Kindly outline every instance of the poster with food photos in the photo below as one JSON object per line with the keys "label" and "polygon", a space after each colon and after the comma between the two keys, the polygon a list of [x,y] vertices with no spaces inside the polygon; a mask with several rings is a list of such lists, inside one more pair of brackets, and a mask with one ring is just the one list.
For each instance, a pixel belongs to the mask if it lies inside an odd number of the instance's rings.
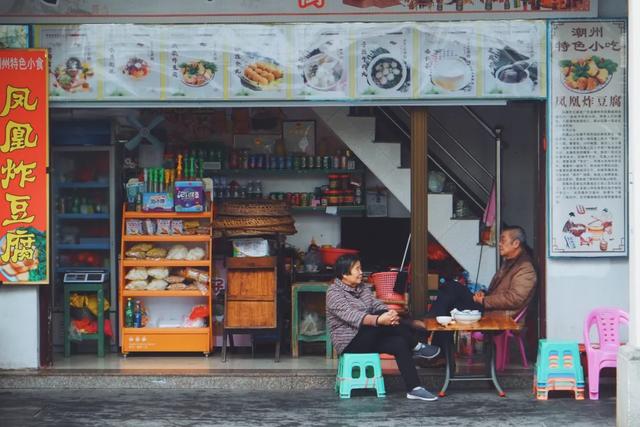
{"label": "poster with food photos", "polygon": [[224,54],[221,38],[222,31],[220,26],[208,25],[201,26],[177,26],[169,28],[164,34],[165,75],[166,79],[162,99],[186,100],[193,99],[221,99],[224,94],[223,86]]}
{"label": "poster with food photos", "polygon": [[550,210],[549,245],[550,256],[597,257],[626,256],[628,252],[627,127],[627,38],[625,21],[561,21],[551,23],[550,96],[548,100],[549,118],[549,146],[550,170],[548,205]]}
{"label": "poster with food photos", "polygon": [[348,24],[304,24],[293,27],[293,40],[295,40],[296,61],[293,73],[293,96],[297,99],[345,99],[349,97],[349,39],[345,36],[348,32]]}
{"label": "poster with food photos", "polygon": [[110,25],[105,30],[105,39],[110,42],[104,44],[103,52],[104,62],[104,98],[109,100],[128,99],[139,101],[144,100],[159,100],[161,95],[161,76],[163,71],[161,66],[160,57],[162,35],[166,30],[162,27],[147,25]]}
{"label": "poster with food photos", "polygon": [[355,98],[412,98],[412,93],[413,33],[413,26],[401,24],[352,24],[350,33],[355,37],[354,80]]}
{"label": "poster with food photos", "polygon": [[514,98],[546,98],[546,23],[542,21],[515,21],[476,22],[477,26],[482,35],[481,41],[482,51],[482,63],[480,68],[484,72],[482,97]]}
{"label": "poster with food photos", "polygon": [[25,25],[0,25],[0,49],[13,48],[29,48],[29,26]]}
{"label": "poster with food photos", "polygon": [[87,25],[73,25],[71,26],[35,26],[34,37],[35,47],[48,49],[49,55],[49,95],[51,100],[99,100],[99,68],[98,47],[101,42],[101,34],[99,30],[103,26]]}
{"label": "poster with food photos", "polygon": [[420,36],[420,59],[417,71],[421,74],[419,97],[424,98],[434,97],[453,98],[466,98],[479,96],[478,73],[478,36],[474,22],[464,22],[433,23],[428,25],[420,24],[418,28]]}
{"label": "poster with food photos", "polygon": [[291,27],[285,26],[263,25],[233,25],[225,27],[225,43],[229,52],[228,79],[227,92],[225,98],[238,99],[286,99],[290,97],[290,72],[289,67],[293,53],[293,48],[290,44],[288,34]]}

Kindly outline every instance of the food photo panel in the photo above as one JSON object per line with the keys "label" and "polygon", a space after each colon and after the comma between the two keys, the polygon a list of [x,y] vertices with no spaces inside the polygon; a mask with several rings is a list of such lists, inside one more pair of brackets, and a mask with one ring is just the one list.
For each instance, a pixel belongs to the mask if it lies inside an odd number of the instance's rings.
{"label": "food photo panel", "polygon": [[355,98],[408,98],[413,97],[411,67],[413,55],[413,27],[400,24],[391,24],[387,26],[364,24],[352,24],[352,33],[355,37],[355,78]]}
{"label": "food photo panel", "polygon": [[160,50],[162,35],[165,30],[160,27],[145,25],[114,25],[108,27],[105,36],[109,43],[104,44],[104,63],[105,71],[104,94],[105,99],[113,99],[159,100],[161,93],[161,75]]}
{"label": "food photo panel", "polygon": [[434,97],[453,98],[466,98],[478,96],[478,51],[477,34],[473,23],[458,22],[460,23],[449,22],[445,23],[431,23],[419,26],[420,36],[420,54],[419,71],[421,79],[419,97],[424,98]]}
{"label": "food photo panel", "polygon": [[349,40],[345,36],[348,32],[348,24],[306,24],[293,27],[297,58],[293,76],[293,94],[296,99],[345,99],[349,97]]}
{"label": "food photo panel", "polygon": [[193,26],[176,26],[168,29],[164,45],[166,85],[164,89],[163,99],[221,99],[224,93],[223,88],[223,61],[224,55],[219,26],[210,25],[202,26]]}
{"label": "food photo panel", "polygon": [[52,100],[95,100],[99,98],[98,87],[98,75],[97,70],[99,61],[95,47],[99,45],[101,32],[99,30],[102,26],[86,26],[81,25],[73,26],[45,26],[35,26],[35,46],[41,48],[47,48],[49,52],[49,95]]}
{"label": "food photo panel", "polygon": [[483,81],[484,85],[483,96],[489,97],[542,98],[546,96],[546,25],[544,21],[501,21],[477,23],[482,33],[482,49],[484,77]]}
{"label": "food photo panel", "polygon": [[289,66],[291,62],[292,51],[287,34],[291,27],[261,25],[234,25],[225,27],[225,41],[229,53],[228,84],[226,97],[234,99],[286,99],[290,97],[289,83],[290,77]]}

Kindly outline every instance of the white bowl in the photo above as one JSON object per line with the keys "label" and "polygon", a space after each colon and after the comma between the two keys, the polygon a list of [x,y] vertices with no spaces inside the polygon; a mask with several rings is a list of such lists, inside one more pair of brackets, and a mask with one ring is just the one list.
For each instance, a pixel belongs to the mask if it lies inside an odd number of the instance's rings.
{"label": "white bowl", "polygon": [[437,316],[436,319],[437,322],[443,326],[445,326],[452,322],[453,318],[450,316]]}
{"label": "white bowl", "polygon": [[451,313],[453,318],[457,321],[464,323],[472,323],[477,321],[481,319],[482,315],[481,311],[475,310],[466,310],[462,311],[454,310]]}

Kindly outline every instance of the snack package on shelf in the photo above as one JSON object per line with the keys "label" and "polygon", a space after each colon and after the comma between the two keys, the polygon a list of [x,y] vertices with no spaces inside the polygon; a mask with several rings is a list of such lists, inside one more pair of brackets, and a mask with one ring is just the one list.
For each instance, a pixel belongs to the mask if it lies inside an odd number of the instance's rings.
{"label": "snack package on shelf", "polygon": [[186,278],[193,280],[197,282],[205,283],[209,283],[209,274],[206,272],[192,267],[188,267],[182,270],[181,269],[181,274]]}
{"label": "snack package on shelf", "polygon": [[125,222],[125,231],[126,235],[143,235],[144,233],[143,224],[142,220],[136,219],[127,219]]}
{"label": "snack package on shelf", "polygon": [[125,279],[130,280],[145,280],[147,279],[149,275],[147,269],[144,267],[137,267],[129,270],[125,276]]}

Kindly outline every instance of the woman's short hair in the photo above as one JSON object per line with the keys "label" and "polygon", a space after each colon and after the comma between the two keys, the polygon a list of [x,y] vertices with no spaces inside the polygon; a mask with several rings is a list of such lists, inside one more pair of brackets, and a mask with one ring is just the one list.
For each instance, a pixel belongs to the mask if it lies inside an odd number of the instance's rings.
{"label": "woman's short hair", "polygon": [[336,261],[334,265],[334,269],[336,278],[341,279],[345,275],[349,275],[353,267],[356,262],[360,261],[359,256],[352,254],[346,254],[339,257]]}

